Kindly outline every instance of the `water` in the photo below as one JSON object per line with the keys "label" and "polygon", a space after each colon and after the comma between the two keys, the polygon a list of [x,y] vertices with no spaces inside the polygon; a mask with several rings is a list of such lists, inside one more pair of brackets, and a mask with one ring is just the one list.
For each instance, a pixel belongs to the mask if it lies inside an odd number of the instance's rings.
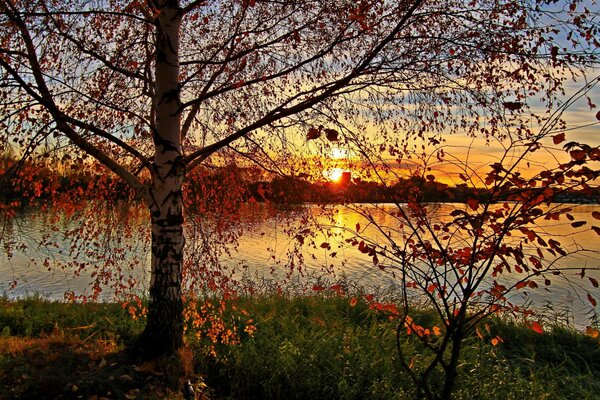
{"label": "water", "polygon": [[[277,208],[253,205],[218,229],[204,218],[189,218],[186,239],[188,265],[197,273],[186,275],[186,285],[196,280],[211,288],[248,276],[280,281],[297,279],[314,282],[344,278],[367,291],[398,287],[402,282],[395,276],[373,264],[372,258],[347,243],[346,239],[354,235],[358,226],[363,235],[379,243],[385,243],[384,231],[399,241],[403,231],[393,213],[394,205],[372,205],[355,208],[338,206],[321,207],[315,205]],[[94,210],[86,209],[88,217],[83,219],[76,214],[52,211],[29,210],[10,220],[2,221],[0,263],[0,292],[13,298],[37,292],[52,299],[62,299],[66,295],[97,295],[97,299],[108,300],[131,293],[144,293],[149,281],[149,235],[144,210],[93,205]],[[575,230],[566,219],[541,221],[538,228],[548,238],[559,240],[568,250],[577,252],[554,262],[562,268],[574,268],[562,277],[553,278],[551,286],[517,292],[510,300],[520,304],[532,302],[537,308],[550,307],[559,314],[569,313],[567,320],[583,327],[599,309],[594,309],[586,298],[588,291],[600,300],[600,291],[590,284],[589,277],[600,281],[600,239],[589,227],[597,223],[590,214],[599,206],[589,205],[574,205],[571,214],[576,219],[588,222],[584,227]],[[448,220],[450,212],[456,208],[465,209],[464,204],[440,204],[431,206],[433,218]],[[504,284],[514,282],[519,275],[512,274],[496,278]],[[383,229],[378,231],[365,215],[371,215]],[[586,269],[584,279],[580,276],[582,267]]]}

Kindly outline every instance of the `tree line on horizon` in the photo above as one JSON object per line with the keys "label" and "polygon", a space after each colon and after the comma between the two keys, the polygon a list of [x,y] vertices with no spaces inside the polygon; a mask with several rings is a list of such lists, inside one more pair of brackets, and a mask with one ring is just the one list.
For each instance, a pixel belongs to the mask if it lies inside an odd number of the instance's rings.
{"label": "tree line on horizon", "polygon": [[[448,202],[465,203],[472,199],[480,201],[506,201],[517,200],[515,189],[493,194],[486,188],[469,186],[465,183],[450,185],[437,181],[432,175],[426,176],[399,177],[394,183],[387,185],[377,181],[354,178],[340,181],[318,180],[310,181],[304,178],[278,175],[268,177],[256,173],[255,169],[232,165],[208,170],[190,176],[186,185],[204,187],[213,186],[218,187],[220,182],[227,181],[234,186],[240,202],[271,202],[277,204],[290,204],[313,203],[321,204],[364,203],[406,203],[410,201],[431,202]],[[17,175],[20,179],[7,180],[0,187],[0,201],[6,203],[17,200],[19,205],[30,205],[41,199],[51,199],[53,194],[60,193],[77,196],[82,199],[129,199],[135,196],[123,181],[108,174],[99,165],[97,174],[72,166],[59,171],[42,162],[22,161],[6,155],[0,157],[0,175],[4,178]],[[554,202],[575,203],[600,203],[600,187],[579,188],[575,190],[555,188]]]}

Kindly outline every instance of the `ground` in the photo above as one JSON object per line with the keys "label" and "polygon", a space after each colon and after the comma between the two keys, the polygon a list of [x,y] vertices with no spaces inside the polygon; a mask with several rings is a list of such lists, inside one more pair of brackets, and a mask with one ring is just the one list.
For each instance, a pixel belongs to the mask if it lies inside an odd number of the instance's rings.
{"label": "ground", "polygon": [[[183,378],[174,380],[169,377],[169,360],[140,363],[135,363],[130,360],[125,351],[108,341],[89,341],[52,335],[45,338],[26,338],[10,337],[0,338],[0,399],[84,399],[88,400],[115,399],[184,399],[180,389]],[[200,376],[189,375],[184,379],[189,379],[197,394],[197,399],[208,399],[208,391]]]}

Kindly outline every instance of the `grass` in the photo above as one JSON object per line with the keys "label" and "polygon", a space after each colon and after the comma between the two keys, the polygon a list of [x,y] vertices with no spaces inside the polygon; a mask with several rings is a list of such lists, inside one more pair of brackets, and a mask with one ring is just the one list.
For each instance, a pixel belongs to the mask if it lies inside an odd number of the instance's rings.
{"label": "grass", "polygon": [[[243,334],[239,345],[216,345],[217,357],[207,356],[208,339],[188,334],[184,357],[188,362],[188,376],[197,389],[212,399],[403,399],[414,397],[414,387],[399,365],[395,348],[395,327],[393,322],[369,309],[363,301],[352,307],[348,298],[332,296],[283,297],[274,295],[239,299],[236,306],[247,311],[258,329],[253,336]],[[122,351],[142,329],[143,322],[132,318],[117,304],[93,304],[79,305],[50,302],[39,297],[15,301],[0,299],[0,399],[111,398],[183,398],[171,390],[166,365],[132,365]],[[546,332],[541,335],[524,326],[500,320],[492,320],[483,341],[475,336],[466,339],[455,399],[600,399],[600,345],[597,340],[563,327],[545,327]],[[414,356],[417,364],[423,356],[413,338],[409,337],[401,343],[405,352]],[[415,313],[420,321],[433,320],[432,314],[422,311]],[[503,343],[494,347],[486,337],[497,335],[503,339]]]}

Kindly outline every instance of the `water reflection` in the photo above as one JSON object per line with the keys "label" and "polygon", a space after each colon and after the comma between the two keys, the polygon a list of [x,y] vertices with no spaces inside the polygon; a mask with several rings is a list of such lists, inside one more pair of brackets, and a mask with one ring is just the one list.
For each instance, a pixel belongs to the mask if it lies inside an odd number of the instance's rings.
{"label": "water reflection", "polygon": [[[238,218],[224,228],[219,229],[208,221],[189,219],[186,233],[188,267],[202,272],[187,275],[188,283],[194,279],[219,281],[240,279],[245,275],[281,280],[312,276],[343,276],[365,288],[392,287],[401,283],[390,268],[387,273],[374,264],[372,258],[349,245],[347,240],[358,232],[382,244],[388,235],[398,241],[405,229],[396,217],[397,208],[391,205],[328,206],[322,207],[317,205],[274,208],[260,204],[247,205]],[[144,210],[94,205],[94,219],[81,220],[76,213],[27,211],[8,221],[2,221],[0,265],[0,290],[12,297],[37,292],[55,299],[62,299],[65,292],[92,295],[101,287],[110,287],[99,293],[99,299],[112,299],[115,293],[145,292],[149,279],[149,233],[147,227],[147,215]],[[600,242],[589,228],[594,222],[591,216],[594,205],[577,205],[571,213],[576,219],[589,222],[585,228],[573,230],[568,221],[542,220],[538,229],[576,253],[557,262],[563,267],[575,268],[568,277],[572,282],[556,279],[550,287],[517,294],[519,302],[534,301],[538,306],[550,301],[556,310],[564,306],[571,309],[578,324],[585,324],[591,311],[588,301],[577,297],[577,283],[590,289],[589,284],[578,275],[583,267],[588,268],[585,276],[600,280],[599,265]],[[430,210],[440,220],[448,219],[452,210],[467,207],[462,204],[431,205]],[[503,277],[507,282],[517,278],[519,274]],[[592,289],[599,298],[598,289]],[[15,280],[18,285],[10,289]]]}

